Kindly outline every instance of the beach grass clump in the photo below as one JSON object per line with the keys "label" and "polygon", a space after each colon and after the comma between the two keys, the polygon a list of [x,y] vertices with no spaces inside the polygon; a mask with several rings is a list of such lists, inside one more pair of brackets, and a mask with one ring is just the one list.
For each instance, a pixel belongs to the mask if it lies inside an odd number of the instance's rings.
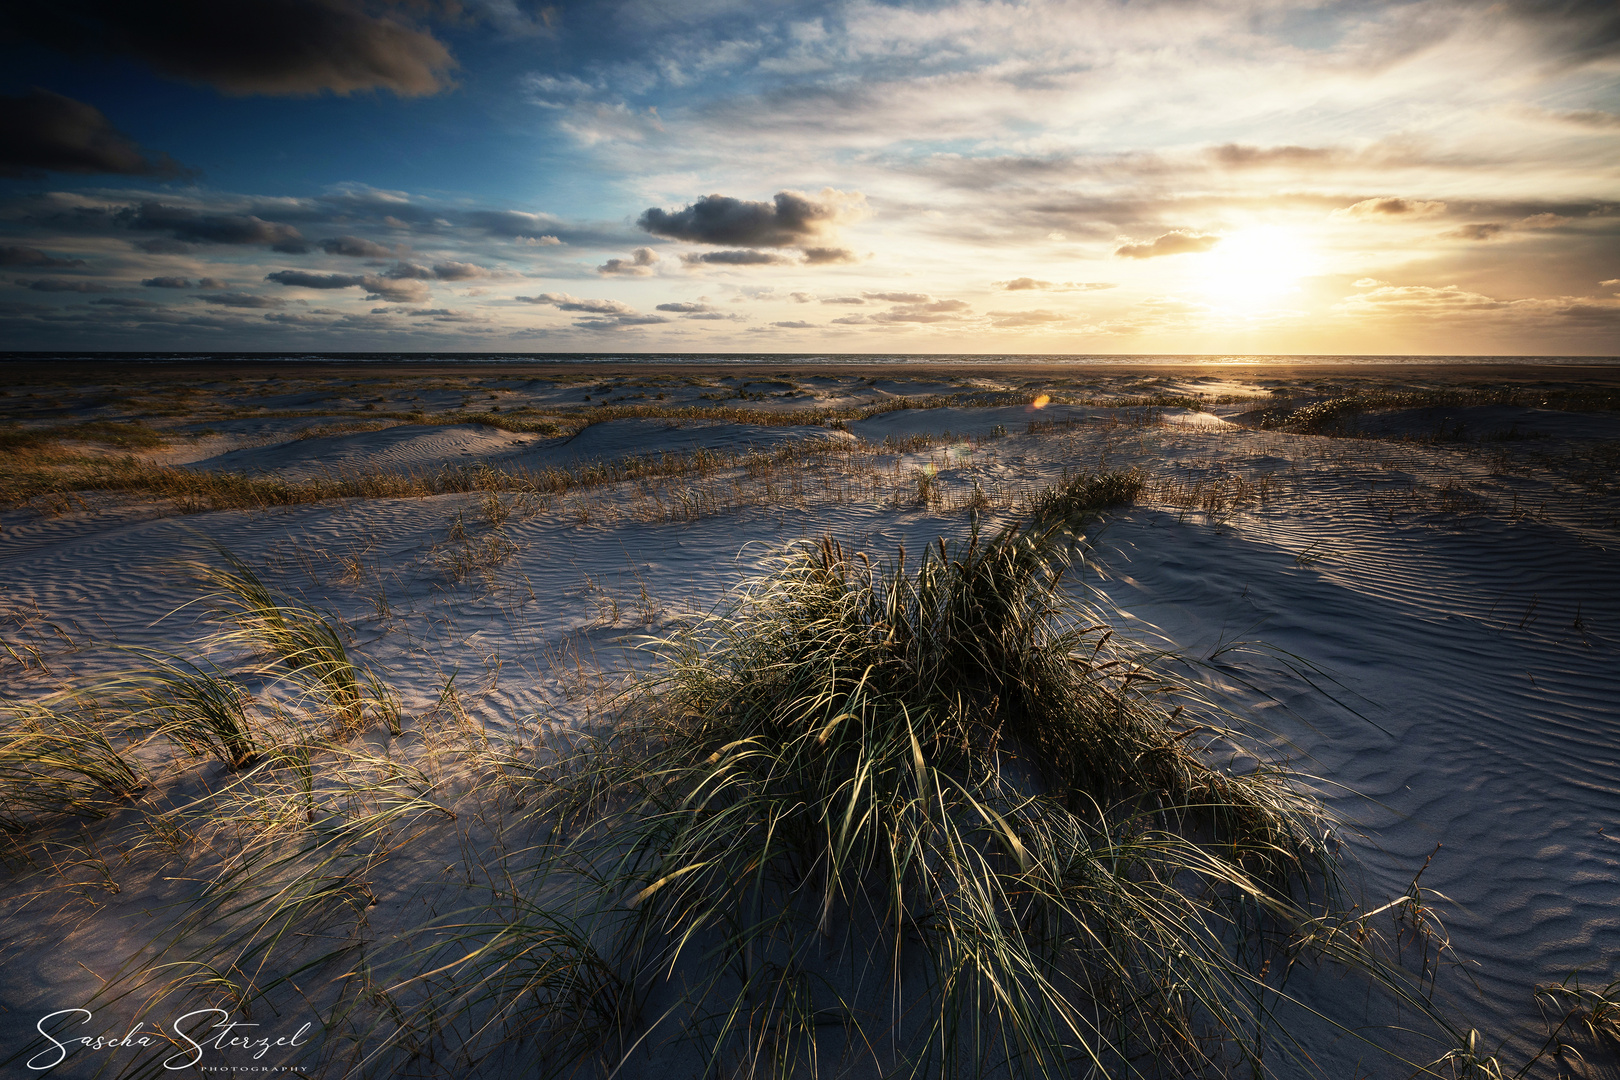
{"label": "beach grass clump", "polygon": [[165,656],[154,656],[148,669],[124,681],[135,694],[136,717],[156,723],[156,731],[192,757],[214,756],[233,772],[256,763],[265,748],[250,719],[255,699],[245,687],[211,665]]}
{"label": "beach grass clump", "polygon": [[1335,891],[1326,813],[1278,767],[1219,768],[1212,749],[1243,744],[1205,710],[1194,721],[1188,691],[1146,667],[1060,585],[1076,558],[1077,531],[1106,507],[1130,500],[1143,484],[1135,473],[1076,476],[1041,501],[1032,520],[880,565],[829,540],[792,545],[735,605],[657,647],[664,664],[629,699],[611,754],[574,762],[582,827],[572,853],[606,897],[597,929],[612,932],[627,981],[644,995],[639,1014],[713,1070],[786,1076],[835,1064],[899,1075],[1210,1075],[1262,1059],[1270,1032],[1255,1003],[1277,991],[1267,963],[1306,942],[1311,916]]}
{"label": "beach grass clump", "polygon": [[[191,567],[200,582],[213,588],[206,598],[220,615],[235,627],[217,638],[219,645],[241,645],[279,660],[297,684],[324,703],[325,709],[341,731],[357,731],[364,725],[369,685],[380,685],[354,662],[340,633],[325,616],[270,589],[244,561],[221,549],[225,568],[198,562]],[[376,703],[380,715],[388,714],[388,703]]]}
{"label": "beach grass clump", "polygon": [[148,786],[142,767],[113,741],[91,703],[70,701],[63,704],[23,703],[8,705],[0,725],[0,831],[23,832],[51,818],[62,816],[103,817],[121,807]]}

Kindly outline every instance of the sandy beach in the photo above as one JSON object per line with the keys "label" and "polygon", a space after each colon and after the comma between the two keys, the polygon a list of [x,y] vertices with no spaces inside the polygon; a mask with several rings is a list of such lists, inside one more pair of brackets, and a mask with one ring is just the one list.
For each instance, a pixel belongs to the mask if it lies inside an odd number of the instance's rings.
{"label": "sandy beach", "polygon": [[[610,784],[582,798],[578,755],[636,717],[672,653],[656,649],[761,589],[791,545],[830,539],[880,565],[1040,518],[1041,493],[1100,476],[1129,476],[1130,492],[1080,519],[1058,591],[1110,629],[1106,645],[1200,721],[1177,737],[1212,767],[1243,777],[1272,767],[1316,806],[1343,894],[1325,908],[1305,889],[1298,911],[1318,921],[1260,934],[1245,1031],[1205,1004],[1187,1010],[1198,1066],[1075,1054],[1068,1075],[1481,1076],[1616,1076],[1620,974],[1620,368],[1612,364],[1312,364],[796,363],[741,364],[8,363],[0,373],[0,692],[6,712],[0,802],[6,857],[0,907],[0,1057],[7,1075],[157,1076],[167,1068],[282,1066],[304,1076],[905,1076],[917,1021],[882,1017],[864,983],[814,982],[801,1041],[769,1033],[788,1005],[766,998],[711,1038],[716,1001],[681,996],[724,951],[703,942],[663,966],[638,966],[586,904],[578,840],[635,802]],[[177,702],[205,676],[243,726],[242,746],[185,728]],[[928,974],[902,957],[888,976],[908,1000],[932,993]],[[979,1059],[979,1076],[1035,1071],[999,1049]],[[480,968],[522,926],[524,964]],[[280,630],[248,594],[257,582],[290,619]]]}

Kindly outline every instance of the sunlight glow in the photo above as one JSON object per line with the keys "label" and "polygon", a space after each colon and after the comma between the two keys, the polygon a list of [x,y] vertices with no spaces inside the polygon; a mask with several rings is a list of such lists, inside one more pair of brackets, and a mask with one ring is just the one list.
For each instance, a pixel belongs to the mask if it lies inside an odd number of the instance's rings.
{"label": "sunlight glow", "polygon": [[1227,236],[1199,259],[1200,291],[1229,307],[1250,309],[1270,305],[1299,290],[1299,281],[1315,271],[1318,259],[1303,237],[1296,230],[1275,226],[1260,226],[1242,230]]}

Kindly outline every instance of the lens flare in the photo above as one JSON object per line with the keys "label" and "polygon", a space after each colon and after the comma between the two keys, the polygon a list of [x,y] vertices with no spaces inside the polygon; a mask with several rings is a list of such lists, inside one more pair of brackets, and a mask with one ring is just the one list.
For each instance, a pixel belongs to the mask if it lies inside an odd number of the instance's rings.
{"label": "lens flare", "polygon": [[1032,404],[1035,409],[1041,409],[1050,403],[1050,396],[1046,394],[1041,394],[1036,397]]}

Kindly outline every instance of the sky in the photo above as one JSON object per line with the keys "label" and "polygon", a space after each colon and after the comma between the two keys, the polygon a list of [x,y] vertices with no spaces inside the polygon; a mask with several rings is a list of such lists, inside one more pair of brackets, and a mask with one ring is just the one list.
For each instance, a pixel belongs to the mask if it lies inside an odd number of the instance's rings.
{"label": "sky", "polygon": [[15,350],[222,351],[1620,355],[1620,5],[1613,0],[1081,0],[594,0],[18,0],[0,19],[0,348]]}

